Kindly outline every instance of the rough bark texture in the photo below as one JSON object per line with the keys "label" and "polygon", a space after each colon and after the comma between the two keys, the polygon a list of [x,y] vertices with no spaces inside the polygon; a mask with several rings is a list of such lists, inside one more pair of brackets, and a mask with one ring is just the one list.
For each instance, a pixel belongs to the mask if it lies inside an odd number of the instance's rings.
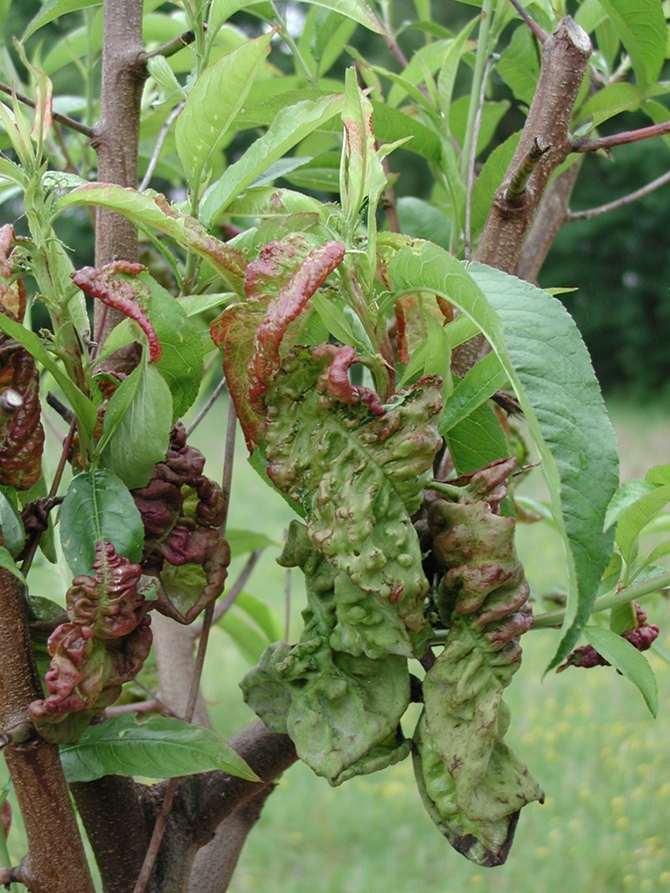
{"label": "rough bark texture", "polygon": [[[474,259],[506,272],[532,279],[537,275],[556,233],[564,221],[565,206],[556,208],[549,201],[534,232],[529,232],[552,174],[570,153],[572,145],[569,128],[573,108],[586,72],[592,48],[588,34],[568,16],[561,21],[555,31],[543,44],[538,85],[517,149],[501,185],[495,195]],[[483,335],[479,335],[457,348],[453,353],[452,370],[462,378],[490,349]],[[508,196],[508,188],[515,175],[525,163],[536,140],[550,145],[535,166],[522,195]],[[556,199],[561,188],[568,188],[568,176],[557,190]],[[553,212],[559,215],[560,222],[550,219]],[[530,242],[520,261],[527,238]]]}
{"label": "rough bark texture", "polygon": [[541,269],[557,234],[568,218],[569,201],[580,171],[582,159],[580,158],[556,178],[547,190],[541,201],[532,224],[521,249],[515,272],[518,277],[536,284]]}
{"label": "rough bark texture", "polygon": [[[30,852],[18,870],[19,879],[34,893],[94,893],[94,888],[62,770],[57,746],[41,742],[35,749],[21,750],[9,746],[4,753],[23,818]],[[7,571],[0,569],[0,731],[5,732],[28,720],[27,705],[43,695],[31,651],[26,605],[20,582]],[[0,530],[0,546],[3,541]]]}
{"label": "rough bark texture", "polygon": [[[584,78],[591,52],[591,44],[587,34],[568,16],[560,22],[555,32],[545,42],[542,49],[540,78],[518,146],[507,173],[495,196],[475,257],[479,261],[514,274],[524,240],[551,175],[571,151],[572,143],[569,132],[569,125],[575,101]],[[549,145],[548,151],[542,156],[528,182],[523,196],[512,201],[508,195],[509,184],[538,137]]]}
{"label": "rough bark texture", "polygon": [[[136,188],[138,177],[138,155],[141,93],[146,74],[146,67],[142,37],[142,0],[105,0],[104,9],[101,103],[100,119],[92,143],[98,157],[98,181]],[[96,234],[95,265],[99,267],[110,262],[116,257],[136,262],[138,254],[137,229],[122,216],[100,208],[96,215]],[[115,311],[108,311],[101,341],[121,318]],[[96,307],[96,334],[98,330],[100,308]]]}

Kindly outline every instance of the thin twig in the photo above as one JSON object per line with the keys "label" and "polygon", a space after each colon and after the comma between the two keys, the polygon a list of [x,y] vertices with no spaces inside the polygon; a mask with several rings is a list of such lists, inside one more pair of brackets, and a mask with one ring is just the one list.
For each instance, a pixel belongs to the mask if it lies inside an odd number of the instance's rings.
{"label": "thin twig", "polygon": [[510,0],[510,2],[520,16],[528,26],[531,31],[538,41],[543,44],[549,36],[530,15],[518,0]]}
{"label": "thin twig", "polygon": [[147,188],[151,180],[163,146],[172,124],[177,118],[184,106],[184,102],[180,102],[172,111],[162,126],[158,136],[154,150],[145,174],[139,187],[139,191],[142,192]]}
{"label": "thin twig", "polygon": [[202,421],[210,410],[224,389],[226,385],[225,379],[222,379],[218,384],[202,408],[186,430],[187,437],[188,435],[189,437]]}
{"label": "thin twig", "polygon": [[[167,785],[161,811],[156,820],[151,839],[142,868],[134,889],[133,893],[144,893],[156,860],[172,807],[180,778],[171,778]],[[214,605],[210,604],[205,610],[202,631],[200,635],[189,696],[184,718],[187,723],[192,721],[196,706],[200,687],[200,681],[213,617]],[[232,401],[229,402],[222,485],[225,502],[224,516],[219,531],[223,537],[225,533],[230,497],[235,446],[236,418]]]}
{"label": "thin twig", "polygon": [[616,200],[591,209],[576,212],[568,211],[567,216],[567,221],[583,220],[587,220],[620,208],[639,199],[644,197],[670,181],[670,171],[669,171],[637,190]]}
{"label": "thin twig", "polygon": [[575,140],[572,145],[572,152],[588,153],[597,151],[601,149],[607,150],[620,145],[624,145],[670,133],[670,120],[643,128],[590,140],[586,139]]}
{"label": "thin twig", "polygon": [[152,51],[142,54],[142,61],[146,61],[158,56],[163,56],[167,58],[175,54],[195,41],[195,31],[192,29],[178,35],[174,38],[166,42]]}
{"label": "thin twig", "polygon": [[104,711],[105,718],[109,718],[130,713],[145,713],[154,711],[158,712],[162,711],[162,706],[154,699],[144,701],[107,707]]}
{"label": "thin twig", "polygon": [[[243,589],[250,576],[263,553],[265,549],[257,549],[250,556],[247,562],[224,600],[218,603],[215,608],[212,620],[213,624],[217,623],[225,614],[230,608]],[[202,633],[203,625],[201,620],[188,627],[194,639]]]}
{"label": "thin twig", "polygon": [[[85,125],[70,117],[57,112],[52,112],[52,119],[82,134],[91,140],[95,134],[94,129]],[[36,101],[3,82],[0,82],[0,91],[10,95],[15,96],[17,100],[32,108],[36,108]]]}
{"label": "thin twig", "polygon": [[487,80],[492,62],[490,57],[486,63],[482,79],[475,118],[468,163],[465,220],[464,255],[466,261],[470,261],[471,249],[471,224],[472,196],[474,185],[474,176],[477,144],[481,125]]}

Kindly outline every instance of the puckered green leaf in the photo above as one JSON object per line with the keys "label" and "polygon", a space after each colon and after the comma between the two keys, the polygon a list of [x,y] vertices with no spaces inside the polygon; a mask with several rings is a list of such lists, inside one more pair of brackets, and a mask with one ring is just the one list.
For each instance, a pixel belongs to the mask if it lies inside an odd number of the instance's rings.
{"label": "puckered green leaf", "polygon": [[139,775],[154,778],[168,778],[219,769],[252,781],[258,780],[257,776],[230,746],[211,730],[195,726],[170,717],[153,717],[147,723],[138,724],[131,715],[122,715],[103,723],[89,727],[76,744],[61,746],[61,759],[66,777],[69,783],[91,781],[106,775],[132,776]]}
{"label": "puckered green leaf", "polygon": [[478,263],[470,266],[467,273],[455,259],[436,246],[424,244],[419,253],[407,248],[397,254],[388,270],[397,293],[428,289],[445,297],[478,324],[499,359],[519,400],[542,461],[542,468],[550,490],[555,521],[566,546],[569,586],[564,634],[552,667],[568,655],[589,617],[601,577],[611,554],[612,534],[602,534],[604,515],[617,483],[618,467],[615,439],[586,349],[572,320],[558,301],[526,282]]}
{"label": "puckered green leaf", "polygon": [[396,406],[380,414],[371,408],[370,393],[355,395],[346,403],[328,396],[329,377],[338,348],[325,347],[290,356],[266,396],[268,419],[266,429],[268,474],[277,487],[305,508],[308,532],[317,548],[359,588],[395,605],[412,636],[423,630],[422,603],[427,590],[418,541],[410,517],[421,505],[423,488],[431,476],[433,458],[440,442],[435,425],[441,403],[438,379],[425,379],[403,394]]}
{"label": "puckered green leaf", "polygon": [[333,784],[339,784],[354,775],[366,774],[392,764],[408,754],[408,745],[398,735],[399,721],[409,702],[409,677],[406,658],[388,654],[375,661],[361,653],[357,656],[331,648],[332,634],[337,625],[335,580],[342,575],[313,548],[303,525],[293,522],[280,563],[286,566],[301,566],[305,574],[309,606],[303,613],[306,624],[299,643],[292,647],[283,642],[272,645],[264,653],[258,666],[244,678],[242,687],[245,699],[271,729],[290,735],[300,757],[318,774],[324,776]]}
{"label": "puckered green leaf", "polygon": [[[438,500],[431,505],[427,522],[433,535],[433,554],[445,572],[436,597],[437,606],[449,629],[444,649],[423,682],[425,710],[417,730],[417,779],[429,812],[454,847],[469,859],[483,865],[503,864],[511,845],[519,809],[544,795],[523,764],[502,741],[509,723],[509,712],[500,699],[520,663],[518,636],[532,625],[528,585],[514,547],[515,520],[493,514],[488,503],[480,500],[467,504]],[[499,466],[490,468],[491,485],[497,499],[502,495],[496,486]]]}

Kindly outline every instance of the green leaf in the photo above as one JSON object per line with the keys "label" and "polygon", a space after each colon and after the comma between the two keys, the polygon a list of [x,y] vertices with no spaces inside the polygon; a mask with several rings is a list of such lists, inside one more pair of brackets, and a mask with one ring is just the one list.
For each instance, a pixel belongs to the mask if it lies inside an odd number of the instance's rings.
{"label": "green leaf", "polygon": [[239,595],[235,601],[235,607],[246,613],[265,634],[269,643],[280,641],[284,635],[284,631],[281,623],[277,615],[266,603],[247,592],[243,591]]}
{"label": "green leaf", "polygon": [[101,6],[103,0],[48,0],[42,6],[40,10],[31,20],[25,30],[21,40],[24,42],[33,34],[43,26],[68,13],[87,8]]}
{"label": "green leaf", "polygon": [[494,411],[487,403],[483,403],[471,412],[468,416],[452,426],[444,435],[458,474],[469,474],[508,454],[509,448],[506,437],[499,420]]}
{"label": "green leaf", "polygon": [[438,78],[438,92],[439,106],[444,117],[448,122],[452,101],[452,95],[458,69],[465,44],[476,23],[480,21],[481,16],[477,16],[468,23],[455,38],[448,42],[447,50],[444,55]]}
{"label": "green leaf", "polygon": [[236,293],[210,293],[201,295],[189,295],[179,299],[178,303],[189,319],[211,309],[215,309],[222,306],[226,306],[237,298]]}
{"label": "green leaf", "polygon": [[20,515],[12,503],[3,492],[0,491],[0,527],[5,547],[9,551],[13,558],[16,558],[22,550],[25,542],[25,529]]}
{"label": "green leaf", "polygon": [[60,751],[64,773],[69,783],[92,781],[107,775],[133,776],[137,775],[153,778],[168,778],[215,770],[223,771],[251,781],[259,781],[258,777],[230,746],[211,730],[189,724],[171,717],[153,717],[145,723],[136,723],[131,715],[122,715],[97,725],[90,726],[83,734],[77,744],[61,746]]}
{"label": "green leaf", "polygon": [[501,366],[498,358],[494,353],[490,353],[472,368],[456,387],[444,409],[440,426],[440,432],[443,436],[453,427],[458,424],[489,399],[501,388],[507,384],[507,375]]}
{"label": "green leaf", "polygon": [[638,549],[638,538],[643,529],[670,501],[670,484],[665,484],[640,497],[621,514],[617,523],[616,534],[616,542],[624,560],[629,564],[635,559]]}
{"label": "green leaf", "polygon": [[510,89],[517,100],[529,106],[535,94],[539,73],[539,63],[538,58],[530,31],[525,25],[521,25],[516,30],[508,47],[501,53],[500,58],[496,65],[496,71]]}
{"label": "green leaf", "polygon": [[272,164],[316,129],[341,111],[343,100],[338,96],[327,96],[317,100],[305,100],[278,112],[267,132],[255,141],[239,160],[228,168],[220,179],[207,190],[201,205],[201,218],[207,227],[230,203],[248,187]]}
{"label": "green leaf", "polygon": [[443,212],[422,199],[412,196],[402,196],[397,201],[397,208],[401,231],[415,238],[425,239],[433,242],[448,250],[450,241],[451,227],[451,221]]}
{"label": "green leaf", "polygon": [[379,143],[392,143],[412,137],[404,144],[403,148],[418,155],[430,161],[439,162],[441,152],[440,141],[436,134],[424,124],[407,114],[386,104],[372,99],[373,115],[373,129]]}
{"label": "green leaf", "polygon": [[[307,0],[311,3],[340,13],[352,19],[372,31],[380,34],[384,33],[383,28],[370,6],[363,0]],[[210,11],[209,22],[210,29],[217,29],[236,12],[261,3],[264,0],[214,0]]]}
{"label": "green leaf", "polygon": [[14,559],[10,553],[4,546],[0,546],[0,567],[12,573],[21,583],[25,588],[26,584],[25,579],[22,574],[20,569],[14,560]]}
{"label": "green leaf", "polygon": [[583,635],[592,646],[613,666],[634,684],[640,691],[652,715],[656,718],[658,711],[658,695],[656,679],[652,669],[644,655],[625,639],[611,631],[600,627],[590,626],[584,626]]}
{"label": "green leaf", "polygon": [[245,261],[239,252],[208,233],[204,226],[194,218],[179,212],[169,205],[163,196],[139,193],[135,190],[110,184],[91,183],[76,189],[57,200],[54,206],[54,218],[67,209],[78,205],[103,207],[121,214],[137,226],[162,232],[184,247],[207,260],[226,281],[232,272],[237,278],[244,275]]}
{"label": "green leaf", "polygon": [[268,644],[268,639],[242,618],[229,611],[218,621],[217,625],[227,632],[241,653],[252,667],[256,665]]}
{"label": "green leaf", "polygon": [[161,359],[152,365],[163,377],[169,386],[173,402],[173,421],[181,418],[197,398],[201,382],[203,365],[203,350],[201,338],[195,326],[189,319],[183,304],[161,286],[147,273],[142,273],[136,277],[147,289],[145,311],[161,344],[162,352]]}
{"label": "green leaf", "polygon": [[398,293],[427,289],[443,296],[476,322],[497,355],[520,402],[533,439],[540,454],[543,472],[549,488],[555,520],[566,548],[569,586],[563,637],[551,666],[555,666],[570,652],[590,614],[599,583],[610,556],[612,535],[602,533],[605,513],[617,483],[618,467],[615,439],[586,349],[571,318],[560,302],[526,282],[480,264],[470,265],[467,273],[456,260],[437,246],[425,244],[419,254],[408,248],[397,253],[389,268],[390,279]]}
{"label": "green leaf", "polygon": [[48,353],[39,337],[34,333],[4,314],[0,314],[0,330],[10,337],[17,341],[40,363],[51,373],[69,401],[85,433],[91,436],[97,419],[97,412],[94,405],[61,369],[54,358]]}
{"label": "green leaf", "polygon": [[[352,349],[338,348],[320,352],[303,351],[283,367],[283,372],[267,391],[268,422],[266,427],[268,474],[279,490],[303,505],[307,518],[307,531],[314,544],[337,569],[348,575],[357,586],[393,607],[409,629],[402,653],[411,654],[411,642],[420,649],[423,624],[422,606],[427,586],[421,565],[419,543],[409,517],[420,507],[423,489],[432,473],[432,459],[439,443],[435,424],[441,401],[436,380],[425,379],[403,395],[404,399],[382,414],[369,412],[375,396],[370,392],[329,400],[318,388],[319,381],[328,380],[328,369],[335,356]],[[411,425],[416,446],[411,463],[406,460],[405,426]]]}
{"label": "green leaf", "polygon": [[173,414],[170,390],[164,379],[155,367],[143,361],[119,386],[110,401],[105,416],[101,441],[101,464],[120,478],[129,489],[143,487],[149,482],[156,464],[164,459],[168,446]]}
{"label": "green leaf", "polygon": [[659,75],[664,61],[667,41],[667,29],[662,4],[645,0],[600,0],[600,5],[608,14],[629,56],[639,83],[643,84],[655,82]]}
{"label": "green leaf", "polygon": [[234,558],[273,546],[280,545],[274,540],[262,533],[247,530],[229,529],[226,532],[226,540],[230,546],[232,558]]}
{"label": "green leaf", "polygon": [[101,469],[78,474],[71,482],[61,510],[60,533],[63,552],[73,575],[90,574],[95,557],[95,545],[98,540],[105,540],[113,545],[117,554],[137,563],[141,558],[144,539],[144,528],[140,514],[128,489],[121,480],[109,471]]}
{"label": "green leaf", "polygon": [[629,508],[645,496],[653,492],[657,489],[655,485],[645,481],[635,479],[624,481],[614,494],[608,506],[604,521],[604,530],[607,530],[615,524]]}
{"label": "green leaf", "polygon": [[342,298],[327,296],[323,294],[317,293],[312,297],[312,303],[328,332],[343,344],[349,345],[368,355],[374,354],[374,349],[359,319]]}
{"label": "green leaf", "polygon": [[197,190],[210,156],[226,133],[245,99],[269,52],[273,31],[239,46],[210,66],[199,76],[188,96],[184,107],[177,121],[175,132],[175,145],[191,188]]}

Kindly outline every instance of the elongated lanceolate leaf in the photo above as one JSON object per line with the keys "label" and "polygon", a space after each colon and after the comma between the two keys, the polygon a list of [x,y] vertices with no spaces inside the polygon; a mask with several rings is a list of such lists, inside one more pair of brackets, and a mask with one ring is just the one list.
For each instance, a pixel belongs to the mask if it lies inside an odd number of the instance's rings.
{"label": "elongated lanceolate leaf", "polygon": [[327,96],[317,100],[305,100],[278,112],[266,133],[254,142],[241,158],[227,169],[221,178],[208,189],[201,204],[200,216],[207,227],[229,204],[275,162],[312,132],[341,111],[343,102],[341,96]]}
{"label": "elongated lanceolate leaf", "polygon": [[551,667],[556,665],[569,653],[589,616],[601,576],[610,557],[612,534],[602,534],[604,515],[617,483],[618,469],[615,440],[588,354],[572,319],[558,301],[526,282],[480,264],[470,265],[468,274],[456,260],[440,248],[425,243],[419,253],[407,248],[398,253],[389,267],[390,278],[398,293],[427,289],[448,298],[478,325],[497,355],[520,402],[531,433],[541,457],[543,472],[549,486],[555,521],[565,544],[569,583],[569,594],[562,640]]}
{"label": "elongated lanceolate leaf", "polygon": [[242,253],[208,233],[204,226],[195,218],[182,214],[171,207],[163,195],[140,193],[133,189],[102,183],[91,183],[76,189],[59,199],[54,206],[55,217],[72,206],[100,206],[119,213],[139,227],[156,230],[165,234],[181,245],[208,261],[226,281],[232,273],[236,277],[243,277],[246,264]]}
{"label": "elongated lanceolate leaf", "polygon": [[47,0],[39,11],[28,24],[22,38],[23,43],[33,34],[43,26],[65,14],[83,9],[102,5],[102,0]]}
{"label": "elongated lanceolate leaf", "polygon": [[308,533],[316,547],[359,588],[393,604],[403,619],[411,638],[418,643],[424,626],[422,606],[427,589],[418,540],[410,519],[421,505],[423,489],[431,475],[433,458],[440,442],[435,425],[441,404],[439,379],[425,379],[404,393],[396,406],[384,412],[369,393],[352,394],[347,403],[328,396],[333,366],[339,353],[353,350],[326,346],[289,357],[266,396],[268,420],[265,428],[269,476],[280,490],[302,505],[306,513]]}
{"label": "elongated lanceolate leaf", "polygon": [[103,428],[104,447],[100,458],[101,464],[120,478],[129,489],[144,487],[151,478],[156,464],[164,458],[168,447],[173,415],[171,394],[168,386],[161,374],[152,366],[144,361],[123,381],[111,398],[105,417]]}
{"label": "elongated lanceolate leaf", "polygon": [[584,637],[596,650],[601,655],[627,678],[637,686],[653,716],[656,717],[658,712],[658,693],[655,675],[649,663],[644,655],[623,637],[610,630],[592,626],[586,626],[583,630]]}
{"label": "elongated lanceolate leaf", "polygon": [[469,416],[472,412],[484,403],[507,383],[507,375],[502,368],[496,355],[492,353],[485,357],[470,370],[456,387],[445,408],[440,425],[440,433],[444,436],[449,430]]}
{"label": "elongated lanceolate leaf", "polygon": [[73,478],[62,506],[60,526],[61,543],[65,557],[74,575],[90,574],[96,554],[96,541],[105,540],[113,545],[116,552],[134,562],[141,559],[144,537],[144,528],[140,514],[130,493],[122,481],[108,470],[101,470],[81,473]]}
{"label": "elongated lanceolate leaf", "polygon": [[600,4],[608,14],[631,60],[638,81],[643,84],[650,83],[658,78],[666,54],[667,38],[667,27],[661,4],[639,0],[600,0]]}
{"label": "elongated lanceolate leaf", "polygon": [[[363,0],[308,0],[308,2],[342,14],[350,18],[374,32],[383,34],[383,28],[370,6]],[[263,0],[213,0],[209,17],[209,29],[217,29],[234,13],[263,2]]]}
{"label": "elongated lanceolate leaf", "polygon": [[269,52],[273,31],[246,42],[205,69],[196,81],[188,96],[184,107],[177,121],[175,136],[176,148],[192,190],[198,188],[205,168],[212,153],[225,134],[244,101]]}
{"label": "elongated lanceolate leaf", "polygon": [[133,716],[123,715],[88,728],[76,744],[61,746],[61,760],[68,783],[92,781],[107,775],[131,776],[136,775],[152,778],[168,778],[215,770],[219,770],[253,781],[260,780],[239,755],[217,735],[210,730],[167,717],[154,717],[145,723],[136,723]]}

